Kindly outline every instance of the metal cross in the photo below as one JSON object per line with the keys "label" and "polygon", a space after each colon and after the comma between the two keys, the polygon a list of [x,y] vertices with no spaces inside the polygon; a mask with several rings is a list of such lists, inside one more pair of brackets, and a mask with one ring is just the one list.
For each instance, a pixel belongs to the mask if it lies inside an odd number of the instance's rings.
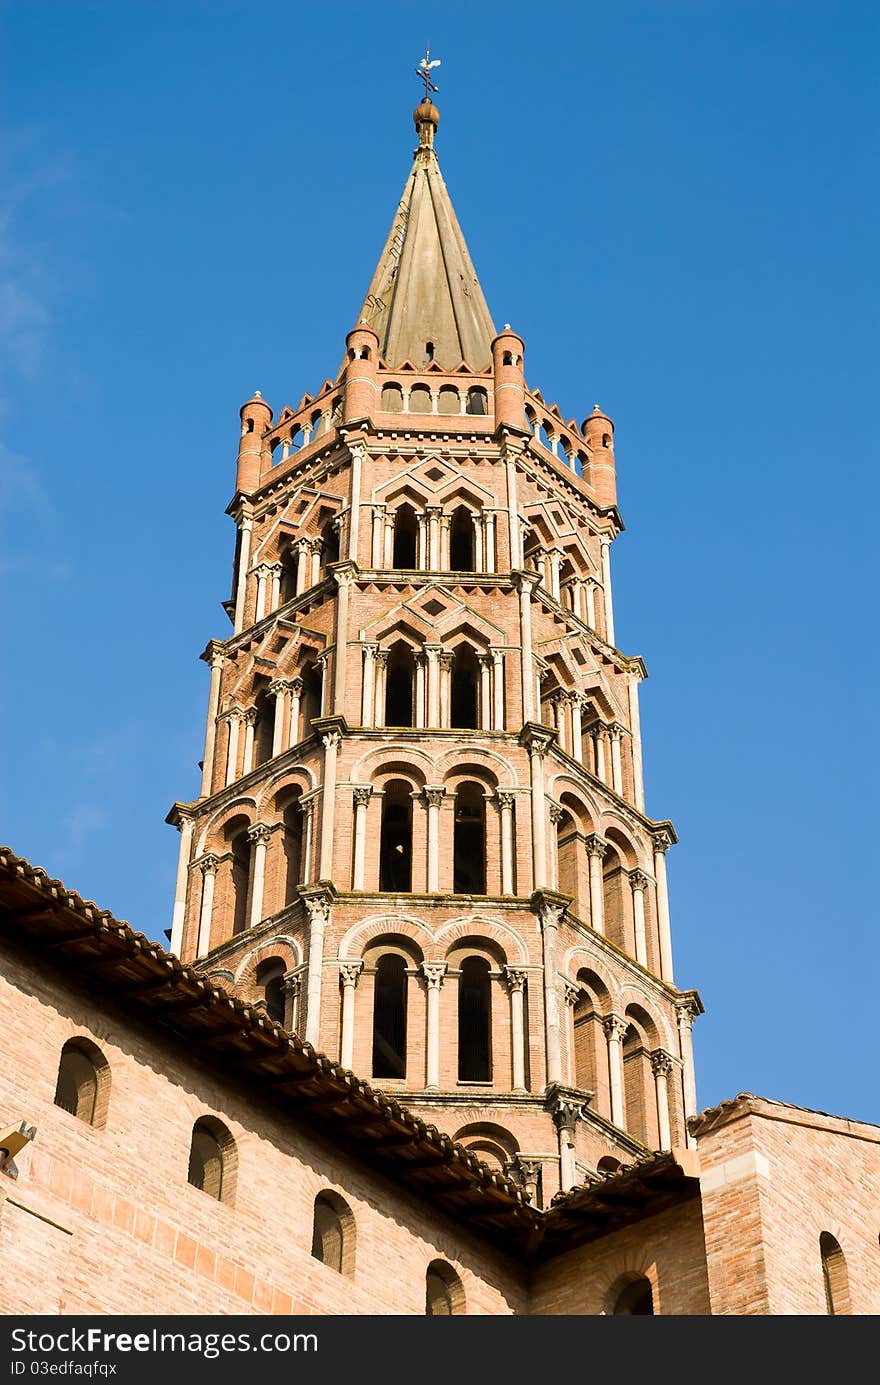
{"label": "metal cross", "polygon": [[420,63],[415,71],[419,78],[424,81],[425,87],[425,100],[430,102],[430,92],[436,93],[439,89],[431,80],[430,76],[432,69],[442,64],[440,59],[430,60],[430,49],[427,48],[425,57],[421,59]]}

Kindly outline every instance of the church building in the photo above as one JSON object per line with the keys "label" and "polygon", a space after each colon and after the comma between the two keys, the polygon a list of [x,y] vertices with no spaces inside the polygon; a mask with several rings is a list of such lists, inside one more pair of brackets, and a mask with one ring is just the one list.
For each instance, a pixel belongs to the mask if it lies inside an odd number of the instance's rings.
{"label": "church building", "polygon": [[644,661],[617,645],[610,550],[623,525],[616,504],[614,424],[596,403],[578,424],[527,379],[525,342],[491,317],[434,152],[440,114],[428,95],[413,112],[418,147],[339,369],[277,414],[258,390],[243,406],[231,514],[236,534],[227,630],[204,650],[210,678],[199,796],[172,805],[179,855],[168,952],[6,849],[0,850],[0,999],[6,1060],[0,1070],[0,1249],[13,1271],[0,1286],[5,1313],[851,1314],[880,1312],[880,1128],[744,1094],[699,1114],[691,1034],[702,1000],[676,981],[665,865],[676,829],[646,810],[638,708]]}

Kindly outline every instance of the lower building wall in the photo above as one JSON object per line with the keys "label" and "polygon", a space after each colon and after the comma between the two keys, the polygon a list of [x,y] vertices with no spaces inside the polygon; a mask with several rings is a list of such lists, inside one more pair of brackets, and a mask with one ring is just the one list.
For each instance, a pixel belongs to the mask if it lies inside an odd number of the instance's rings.
{"label": "lower building wall", "polygon": [[[80,992],[4,946],[0,951],[0,1025],[4,1056],[0,1069],[0,1126],[24,1119],[38,1127],[37,1139],[16,1159],[20,1178],[0,1177],[0,1311],[7,1313],[185,1313],[424,1314],[426,1266],[437,1257],[448,1262],[462,1279],[468,1313],[502,1315],[528,1311],[524,1270],[370,1170],[201,1066],[159,1033],[141,1027],[94,994]],[[78,1034],[98,1044],[110,1066],[111,1086],[106,1126],[96,1129],[53,1104],[59,1057],[63,1043]],[[235,1136],[238,1164],[234,1205],[223,1204],[187,1182],[191,1130],[195,1119],[210,1113],[220,1118]],[[314,1197],[326,1188],[341,1194],[354,1214],[357,1241],[355,1273],[344,1277],[311,1257]]]}
{"label": "lower building wall", "polygon": [[618,1296],[627,1283],[644,1275],[651,1283],[654,1311],[656,1315],[703,1315],[711,1313],[700,1202],[696,1197],[671,1209],[564,1254],[534,1271],[530,1312],[537,1315],[612,1315]]}

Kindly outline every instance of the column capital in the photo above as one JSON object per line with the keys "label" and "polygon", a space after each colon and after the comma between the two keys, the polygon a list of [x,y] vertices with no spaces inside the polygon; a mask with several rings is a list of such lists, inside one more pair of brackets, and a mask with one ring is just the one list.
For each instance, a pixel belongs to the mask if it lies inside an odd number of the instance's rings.
{"label": "column capital", "polygon": [[601,859],[605,857],[608,848],[608,844],[597,834],[591,834],[586,837],[585,844],[588,856],[595,856]]}
{"label": "column capital", "polygon": [[564,921],[567,909],[571,901],[571,897],[552,891],[544,889],[535,892],[531,897],[530,904],[532,912],[536,914],[543,929],[558,927]]}
{"label": "column capital", "polygon": [[564,814],[564,810],[561,805],[554,803],[550,803],[549,808],[549,816],[552,823],[557,824],[561,821]]}
{"label": "column capital", "polygon": [[386,667],[388,662],[390,651],[382,648],[377,645],[373,647],[373,658],[375,663],[381,667]]}
{"label": "column capital", "polygon": [[312,796],[307,798],[300,798],[299,803],[300,812],[304,820],[314,815],[315,800]]}
{"label": "column capital", "polygon": [[548,1093],[550,1100],[549,1108],[554,1124],[559,1131],[567,1131],[572,1135],[579,1119],[583,1117],[586,1107],[593,1094],[589,1093],[585,1101],[583,1092],[578,1092],[555,1084]]}
{"label": "column capital", "polygon": [[477,662],[484,668],[491,669],[493,662],[493,654],[490,652],[482,652],[477,655]]}
{"label": "column capital", "polygon": [[505,981],[510,994],[517,992],[523,993],[527,977],[527,974],[525,970],[508,966],[505,966],[504,971]]}
{"label": "column capital", "polygon": [[450,651],[441,648],[438,653],[438,662],[442,668],[451,668],[453,664],[454,654]]}
{"label": "column capital", "polygon": [[195,825],[195,815],[188,806],[176,801],[166,817],[165,821],[181,831],[185,828],[190,829]]}
{"label": "column capital", "polygon": [[694,990],[684,995],[677,1003],[678,1021],[680,1026],[691,1030],[694,1020],[704,1013],[704,1008],[698,994]]}
{"label": "column capital", "polygon": [[332,903],[335,896],[335,891],[325,886],[300,886],[299,891],[311,926],[318,925],[326,925],[329,920]]}
{"label": "column capital", "polygon": [[218,856],[212,853],[207,853],[199,860],[198,865],[204,877],[205,876],[216,873],[219,864],[219,860]]}
{"label": "column capital", "polygon": [[664,854],[673,843],[675,839],[672,833],[665,828],[655,831],[652,835],[652,843],[654,852]]}
{"label": "column capital", "polygon": [[446,791],[445,786],[425,786],[422,791],[426,804],[435,807],[439,807],[446,795]]}
{"label": "column capital", "polygon": [[515,569],[512,573],[512,578],[514,586],[521,595],[525,594],[529,594],[536,589],[541,580],[541,575],[526,569]]}
{"label": "column capital", "polygon": [[332,729],[321,734],[321,744],[325,750],[338,749],[341,743],[342,737],[338,730]]}
{"label": "column capital", "polygon": [[422,961],[421,968],[429,990],[439,990],[442,986],[447,970],[447,963],[443,961]]}
{"label": "column capital", "polygon": [[364,967],[363,959],[350,962],[340,962],[339,969],[340,978],[344,987],[356,988],[357,984]]}
{"label": "column capital", "polygon": [[353,787],[353,799],[355,804],[359,806],[367,806],[373,793],[373,789],[372,785],[359,785]]}
{"label": "column capital", "polygon": [[434,504],[429,504],[425,506],[425,514],[430,517],[435,516],[442,516],[443,510],[442,505]]}
{"label": "column capital", "polygon": [[302,536],[291,543],[291,548],[296,548],[301,554],[309,553],[311,550],[312,539],[306,536]]}
{"label": "column capital", "polygon": [[267,691],[274,697],[278,697],[281,694],[285,694],[289,686],[288,680],[282,677],[278,677],[269,682]]}
{"label": "column capital", "polygon": [[234,704],[224,710],[220,715],[220,719],[232,721],[233,720],[241,721],[245,714],[245,710],[237,704]]}
{"label": "column capital", "polygon": [[650,1055],[650,1059],[652,1071],[655,1076],[661,1075],[667,1078],[672,1071],[674,1066],[674,1061],[670,1054],[663,1050],[659,1049],[653,1051]]}
{"label": "column capital", "polygon": [[564,995],[565,1003],[573,1009],[580,1000],[582,993],[582,988],[575,983],[567,981],[564,984]]}
{"label": "column capital", "polygon": [[515,794],[509,790],[497,790],[495,796],[496,801],[499,807],[503,811],[512,810],[515,798]]}
{"label": "column capital", "polygon": [[210,664],[211,668],[221,668],[225,662],[226,655],[223,645],[218,640],[210,640],[200,657],[204,661]]}
{"label": "column capital", "polygon": [[527,1157],[521,1154],[515,1154],[510,1162],[517,1171],[523,1184],[535,1183],[541,1171],[542,1165],[542,1160]]}
{"label": "column capital", "polygon": [[540,723],[532,722],[527,722],[523,727],[519,737],[520,743],[526,747],[531,755],[544,756],[553,744],[556,736],[556,732]]}
{"label": "column capital", "polygon": [[629,1027],[628,1023],[626,1019],[614,1014],[610,1014],[602,1019],[601,1023],[604,1031],[609,1040],[617,1040],[621,1043]]}
{"label": "column capital", "polygon": [[607,728],[613,739],[618,740],[624,735],[628,733],[626,728],[621,724],[615,721],[608,724]]}
{"label": "column capital", "polygon": [[378,517],[382,517],[386,511],[387,507],[385,502],[372,502],[372,508],[373,514]]}
{"label": "column capital", "polygon": [[296,676],[288,680],[288,685],[292,693],[298,696],[301,694],[303,686],[303,678],[300,676]]}
{"label": "column capital", "polygon": [[249,707],[243,711],[240,718],[246,726],[254,726],[257,720],[258,714],[256,707]]}
{"label": "column capital", "polygon": [[355,563],[344,563],[339,565],[334,565],[332,569],[332,575],[338,587],[350,587],[355,581],[357,574]]}
{"label": "column capital", "polygon": [[286,973],[282,979],[284,993],[288,996],[295,999],[300,995],[302,987],[302,974],[298,972],[296,973]]}
{"label": "column capital", "polygon": [[255,824],[248,828],[246,832],[247,839],[254,844],[260,843],[264,844],[268,842],[270,835],[270,830],[268,826],[264,824]]}
{"label": "column capital", "polygon": [[649,877],[639,867],[629,871],[629,878],[631,886],[634,891],[645,891],[649,883]]}
{"label": "column capital", "polygon": [[256,575],[264,580],[267,579],[271,571],[271,567],[267,562],[262,562],[254,566],[253,570]]}

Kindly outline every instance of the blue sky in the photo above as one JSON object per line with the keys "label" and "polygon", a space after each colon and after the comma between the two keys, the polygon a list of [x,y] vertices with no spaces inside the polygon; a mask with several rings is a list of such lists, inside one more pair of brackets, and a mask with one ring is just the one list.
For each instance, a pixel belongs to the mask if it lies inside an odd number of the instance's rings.
{"label": "blue sky", "polygon": [[879,1121],[874,1026],[877,951],[874,518],[877,454],[868,380],[877,376],[877,182],[869,136],[876,123],[877,7],[872,4],[680,2],[434,7],[426,34],[424,7],[247,3],[0,4],[3,159],[0,225],[0,569],[5,617],[0,838],[154,937],[169,925],[177,840],[163,818],[173,800],[196,794],[208,682],[199,650],[229,628],[219,603],[229,595],[234,529],[224,512],[233,490],[239,404],[258,387],[278,411],[335,370],[410,166],[416,63],[428,40],[441,61],[438,153],[492,312],[526,337],[528,382],[579,419],[598,401],[615,418],[620,506],[628,529],[613,551],[617,641],[649,666],[642,702],[649,812],[675,820],[681,840],[668,860],[678,981],[700,988],[708,1011],[695,1031],[701,1104],[744,1090]]}

